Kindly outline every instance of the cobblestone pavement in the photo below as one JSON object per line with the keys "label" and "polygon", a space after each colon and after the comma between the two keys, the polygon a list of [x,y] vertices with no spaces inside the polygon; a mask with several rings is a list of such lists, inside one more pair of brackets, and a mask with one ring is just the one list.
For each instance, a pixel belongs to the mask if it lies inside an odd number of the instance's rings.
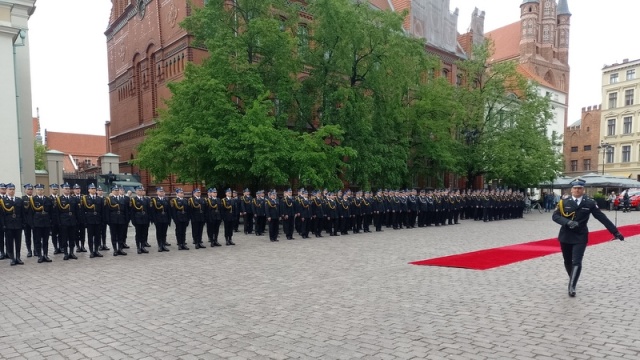
{"label": "cobblestone pavement", "polygon": [[[640,354],[640,285],[637,279],[640,242],[638,238],[588,247],[577,297],[569,298],[566,292],[567,279],[560,253],[485,271],[408,265],[411,261],[557,236],[558,227],[547,213],[535,214],[522,219],[487,223],[462,221],[460,225],[309,239],[269,243],[268,238],[235,234],[236,245],[177,252],[174,236],[170,253],[159,253],[152,246],[150,254],[93,258],[81,253],[78,260],[63,261],[60,255],[52,256],[54,263],[37,264],[35,258],[25,259],[25,266],[10,267],[8,261],[0,262],[0,358],[96,359],[286,359],[290,358],[347,359],[637,359]],[[640,212],[617,215],[619,225],[636,223]],[[591,230],[604,228],[595,220],[591,219]],[[129,228],[129,243],[133,243],[133,228]]]}

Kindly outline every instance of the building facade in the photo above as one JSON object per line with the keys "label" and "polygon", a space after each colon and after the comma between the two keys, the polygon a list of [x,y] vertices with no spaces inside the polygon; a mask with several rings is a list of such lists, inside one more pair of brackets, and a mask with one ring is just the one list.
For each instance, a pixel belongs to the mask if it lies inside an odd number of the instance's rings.
{"label": "building facade", "polygon": [[602,70],[602,100],[603,106],[600,125],[601,129],[600,141],[607,146],[604,168],[606,172],[612,175],[628,177],[634,179],[640,180],[640,102],[637,97],[640,86],[640,78],[636,75],[640,73],[640,59],[630,61],[626,58],[622,63],[605,66]]}
{"label": "building facade", "polygon": [[601,105],[582,108],[581,119],[570,125],[565,129],[564,136],[564,143],[565,175],[571,177],[582,175],[590,173],[602,172],[602,156],[606,155],[607,148],[600,146],[600,139]]}
{"label": "building facade", "polygon": [[495,30],[488,32],[486,36],[492,40],[494,45],[494,53],[491,62],[514,61],[518,63],[517,69],[520,74],[537,83],[539,93],[550,98],[554,116],[547,130],[547,136],[562,136],[568,124],[568,108],[570,69],[568,61],[569,55],[570,22],[571,16],[567,0],[532,0],[523,0],[520,6],[521,11],[520,20]]}
{"label": "building facade", "polygon": [[35,11],[35,0],[0,0],[0,123],[2,127],[4,137],[0,144],[0,167],[1,181],[6,183],[11,182],[16,184],[17,193],[21,193],[22,184],[35,183],[35,161],[31,94],[31,86],[28,20]]}

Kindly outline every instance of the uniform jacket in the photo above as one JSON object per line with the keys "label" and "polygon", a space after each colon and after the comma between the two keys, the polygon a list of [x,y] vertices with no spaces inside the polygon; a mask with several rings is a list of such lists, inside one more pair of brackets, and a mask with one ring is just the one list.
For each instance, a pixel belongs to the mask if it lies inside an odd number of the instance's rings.
{"label": "uniform jacket", "polygon": [[144,197],[132,196],[130,199],[130,208],[129,208],[132,224],[137,225],[148,225],[151,219],[150,216],[150,203],[148,198]]}
{"label": "uniform jacket", "polygon": [[[591,214],[598,220],[613,234],[619,232],[616,227],[601,211],[593,199],[583,196],[582,200],[579,205],[572,198],[564,199],[559,203],[552,216],[553,221],[561,225],[558,239],[561,243],[574,244],[587,244],[589,231],[587,225]],[[574,229],[570,229],[567,224],[572,220],[578,222],[579,225]]]}
{"label": "uniform jacket", "polygon": [[100,224],[103,222],[104,214],[103,215],[104,207],[104,199],[97,196],[97,194],[93,199],[91,195],[83,195],[80,201],[80,208],[83,215],[84,222],[87,224]]}
{"label": "uniform jacket", "polygon": [[188,223],[190,219],[189,220],[188,207],[188,200],[185,198],[173,198],[170,202],[172,218],[175,223]]}
{"label": "uniform jacket", "polygon": [[16,197],[12,200],[8,197],[6,197],[1,200],[0,205],[2,212],[3,224],[5,229],[9,229],[16,230],[23,228],[24,218],[24,204],[22,198]]}
{"label": "uniform jacket", "polygon": [[171,224],[171,211],[169,199],[165,197],[162,198],[156,197],[151,199],[150,203],[149,210],[151,214],[151,218],[155,224]]}

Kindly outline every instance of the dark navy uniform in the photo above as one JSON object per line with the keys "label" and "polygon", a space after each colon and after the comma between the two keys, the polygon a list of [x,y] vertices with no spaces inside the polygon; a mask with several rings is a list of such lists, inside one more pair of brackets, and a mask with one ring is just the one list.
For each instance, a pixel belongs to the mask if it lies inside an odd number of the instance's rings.
{"label": "dark navy uniform", "polygon": [[295,219],[297,216],[296,206],[296,202],[292,196],[291,198],[291,189],[288,189],[285,193],[280,204],[280,214],[282,217],[283,229],[286,239],[293,240],[294,224]]}
{"label": "dark navy uniform", "polygon": [[581,273],[582,263],[582,259],[587,245],[589,232],[587,224],[591,214],[599,221],[618,239],[624,240],[623,235],[619,232],[617,228],[601,211],[594,200],[584,195],[584,186],[586,182],[581,179],[576,179],[571,182],[572,188],[572,197],[570,198],[561,200],[551,218],[557,223],[561,225],[558,238],[561,246],[564,262],[565,269],[570,278],[568,292],[570,296],[575,296],[575,288]]}
{"label": "dark navy uniform", "polygon": [[88,244],[90,254],[90,258],[102,257],[98,250],[100,249],[102,234],[102,226],[104,222],[104,198],[100,197],[96,195],[96,188],[94,184],[89,184],[89,195],[82,195],[80,206],[87,232]]}
{"label": "dark navy uniform", "polygon": [[38,258],[38,263],[51,262],[48,256],[48,249],[49,235],[51,223],[52,203],[50,199],[44,195],[44,184],[36,184],[35,187],[36,191],[36,195],[30,198],[30,206],[32,214],[33,240],[35,254]]}
{"label": "dark navy uniform", "polygon": [[243,197],[240,197],[240,208],[241,216],[244,216],[244,233],[249,234],[253,233],[253,220],[254,216],[252,204],[254,199],[251,197],[249,189],[245,187]]}
{"label": "dark navy uniform", "polygon": [[206,220],[205,215],[205,203],[204,199],[200,196],[201,192],[198,188],[193,191],[193,195],[188,201],[188,208],[190,217],[191,225],[192,239],[195,249],[203,249],[207,247],[203,245],[202,237],[205,223]]}
{"label": "dark navy uniform", "polygon": [[124,255],[128,255],[124,252],[126,235],[128,228],[128,218],[127,211],[129,207],[129,202],[128,197],[118,194],[118,187],[114,187],[110,196],[105,198],[105,218],[109,226],[110,234],[113,250],[113,256]]}
{"label": "dark navy uniform", "polygon": [[171,223],[171,217],[170,213],[171,211],[169,199],[165,197],[165,193],[162,187],[156,188],[157,197],[151,199],[151,203],[150,207],[151,217],[153,220],[156,231],[156,239],[158,247],[158,252],[169,251],[166,240],[167,238],[167,230]]}
{"label": "dark navy uniform", "polygon": [[135,228],[135,237],[137,252],[139,254],[144,254],[149,252],[144,248],[148,246],[148,232],[150,224],[150,201],[144,194],[144,190],[140,185],[136,190],[136,196],[130,196],[129,209],[128,209],[131,221]]}
{"label": "dark navy uniform", "polygon": [[11,184],[6,184],[7,190],[7,196],[1,199],[0,200],[0,207],[2,211],[2,216],[6,242],[7,254],[11,261],[10,265],[23,265],[20,254],[22,242],[22,234],[24,222],[24,211],[25,211],[23,199],[15,196],[15,185]]}
{"label": "dark navy uniform", "polygon": [[276,191],[270,192],[269,197],[265,202],[265,211],[269,225],[269,237],[271,242],[276,242],[279,240],[277,239],[279,230],[280,208],[276,196]]}
{"label": "dark navy uniform", "polygon": [[224,225],[225,238],[227,246],[231,245],[235,245],[232,240],[234,230],[235,212],[236,214],[235,207],[237,204],[235,200],[231,198],[232,190],[227,188],[226,192],[226,197],[221,200],[221,210],[222,218]]}
{"label": "dark navy uniform", "polygon": [[77,259],[74,253],[75,245],[75,241],[77,234],[78,217],[79,203],[78,198],[70,195],[70,185],[66,182],[63,186],[63,195],[57,198],[55,204],[58,220],[61,246],[64,253],[64,260]]}
{"label": "dark navy uniform", "polygon": [[222,219],[221,210],[221,202],[217,195],[217,190],[214,188],[210,188],[208,191],[208,196],[205,201],[206,215],[206,220],[208,240],[212,247],[217,246],[221,246],[218,241],[219,231]]}
{"label": "dark navy uniform", "polygon": [[188,206],[187,199],[181,196],[184,194],[182,189],[179,188],[175,190],[177,197],[171,200],[171,212],[173,221],[175,225],[175,233],[178,244],[178,250],[190,250],[186,245],[186,229],[189,223]]}

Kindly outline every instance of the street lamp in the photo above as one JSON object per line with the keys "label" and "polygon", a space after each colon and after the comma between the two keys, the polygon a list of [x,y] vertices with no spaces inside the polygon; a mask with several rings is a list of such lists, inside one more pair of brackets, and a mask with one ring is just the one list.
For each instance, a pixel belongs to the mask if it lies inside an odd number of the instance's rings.
{"label": "street lamp", "polygon": [[613,147],[612,145],[603,141],[601,141],[600,146],[599,144],[598,149],[601,149],[603,154],[602,165],[602,175],[606,174],[605,173],[605,159],[606,153],[610,151]]}

